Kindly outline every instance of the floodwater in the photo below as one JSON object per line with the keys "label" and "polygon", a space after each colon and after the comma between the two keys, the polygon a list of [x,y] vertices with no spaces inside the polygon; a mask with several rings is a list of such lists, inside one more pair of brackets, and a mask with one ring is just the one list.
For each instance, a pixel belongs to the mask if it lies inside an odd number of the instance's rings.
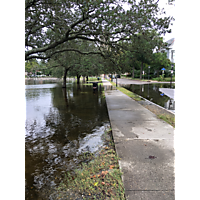
{"label": "floodwater", "polygon": [[66,89],[61,88],[61,82],[39,81],[26,81],[25,89],[26,109],[25,134],[25,187],[26,185],[25,195],[27,200],[32,199],[36,200],[43,199],[48,199],[49,191],[60,183],[67,171],[74,170],[81,161],[77,158],[84,152],[96,152],[103,144],[101,137],[105,130],[110,126],[105,99],[102,96],[100,91],[93,92],[92,86],[81,85],[79,86],[72,80],[68,80]]}
{"label": "floodwater", "polygon": [[170,85],[170,83],[156,83],[154,84],[146,84],[138,85],[134,84],[128,85],[120,85],[128,90],[133,92],[156,104],[175,113],[175,100],[171,98],[159,91],[159,88],[168,88],[175,89],[175,84]]}

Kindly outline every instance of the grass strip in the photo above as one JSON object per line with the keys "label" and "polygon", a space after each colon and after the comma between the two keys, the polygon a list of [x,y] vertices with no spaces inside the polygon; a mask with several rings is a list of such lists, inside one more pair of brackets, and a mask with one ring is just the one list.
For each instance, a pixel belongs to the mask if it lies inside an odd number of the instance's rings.
{"label": "grass strip", "polygon": [[[116,88],[120,91],[122,92],[131,98],[137,101],[141,101],[142,99],[136,94],[132,92],[131,92],[128,90],[122,87],[118,86]],[[116,83],[112,82],[109,82],[114,86],[116,86]]]}
{"label": "grass strip", "polygon": [[165,121],[175,128],[175,116],[170,116],[166,114],[161,114],[163,115],[157,115],[157,117]]}
{"label": "grass strip", "polygon": [[112,137],[112,131],[110,130],[103,135],[103,138],[106,144],[106,146],[99,152],[97,156],[93,154],[86,154],[86,160],[88,156],[90,160],[92,155],[93,160],[87,163],[82,162],[80,169],[78,169],[73,172],[68,172],[65,179],[63,181],[56,190],[60,193],[59,194],[56,199],[116,199],[120,199],[125,200],[125,192],[123,184],[121,177],[122,174],[119,168],[118,162],[119,158],[116,154],[114,144]]}
{"label": "grass strip", "polygon": [[[161,115],[159,111],[158,113],[158,110],[163,109],[157,107],[156,105],[157,110],[153,109],[152,106],[146,106],[148,105],[139,104],[141,105],[149,110],[155,114],[156,114],[157,117],[165,121],[169,124],[175,128],[175,117],[176,116],[167,114],[163,113]],[[116,88],[128,96],[137,101],[141,101],[144,99],[141,99],[138,95],[133,93],[134,92],[130,92],[130,91],[125,89],[125,88],[119,86],[117,87]],[[116,84],[117,83],[111,82],[110,82],[114,87]]]}

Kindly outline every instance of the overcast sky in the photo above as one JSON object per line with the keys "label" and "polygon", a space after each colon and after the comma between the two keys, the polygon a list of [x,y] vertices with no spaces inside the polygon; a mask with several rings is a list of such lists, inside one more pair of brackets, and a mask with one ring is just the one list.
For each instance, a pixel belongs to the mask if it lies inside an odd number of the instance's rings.
{"label": "overcast sky", "polygon": [[[160,8],[164,8],[166,12],[166,15],[169,16],[173,16],[175,19],[175,3],[172,4],[174,5],[169,5],[168,2],[168,0],[160,0],[158,4]],[[170,29],[171,27],[172,31],[171,33],[167,33],[164,37],[163,35],[164,38],[164,41],[170,40],[171,38],[175,38],[175,21],[171,22],[173,23],[173,25],[170,25]]]}
{"label": "overcast sky", "polygon": [[[166,13],[166,15],[160,15],[163,17],[169,16],[173,16],[175,19],[175,3],[174,3],[171,5],[168,4],[168,0],[159,0],[158,4],[161,9],[164,8],[164,9]],[[165,36],[163,34],[164,41],[170,40],[171,38],[175,38],[175,21],[171,22],[174,24],[172,25],[170,25],[170,27],[172,31],[171,33],[166,33]],[[123,8],[124,6],[124,10],[125,8],[126,10],[130,7],[128,5],[124,4]],[[139,2],[139,0],[136,1]]]}

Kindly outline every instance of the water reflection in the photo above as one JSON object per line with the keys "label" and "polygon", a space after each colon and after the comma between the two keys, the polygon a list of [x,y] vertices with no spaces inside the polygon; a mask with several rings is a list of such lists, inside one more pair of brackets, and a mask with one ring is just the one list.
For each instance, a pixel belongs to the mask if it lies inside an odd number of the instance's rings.
{"label": "water reflection", "polygon": [[166,102],[165,103],[164,108],[165,108],[169,110],[175,110],[175,101],[171,98]]}
{"label": "water reflection", "polygon": [[[170,83],[160,83],[162,84],[155,83],[157,84],[152,84],[134,85],[135,84],[127,85],[120,85],[123,87],[143,97],[148,100],[153,102],[169,110],[175,111],[175,100],[166,95],[166,94],[160,91],[160,88],[168,88],[175,89],[175,84],[172,84],[170,87]],[[161,94],[163,93],[163,95]]]}
{"label": "water reflection", "polygon": [[47,82],[40,85],[35,83],[37,85],[26,85],[25,95],[26,101],[26,113],[25,132],[26,136],[25,143],[25,156],[26,199],[47,199],[46,194],[52,186],[58,184],[63,177],[65,172],[71,170],[77,167],[80,161],[78,157],[82,151],[87,151],[95,152],[102,143],[101,136],[109,124],[109,119],[107,114],[107,110],[105,102],[98,91],[94,94],[91,86],[76,85],[76,83],[70,82],[67,84],[67,88],[63,89],[60,83],[49,83]]}

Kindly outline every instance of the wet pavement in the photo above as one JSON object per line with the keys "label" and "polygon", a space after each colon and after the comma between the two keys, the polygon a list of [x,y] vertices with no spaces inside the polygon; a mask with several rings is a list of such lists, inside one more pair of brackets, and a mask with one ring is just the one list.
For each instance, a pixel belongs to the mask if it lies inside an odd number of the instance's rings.
{"label": "wet pavement", "polygon": [[164,121],[157,118],[156,115],[151,112],[135,101],[123,93],[117,90],[105,91],[106,99],[111,126],[117,154],[121,159],[119,160],[120,168],[123,173],[122,178],[124,185],[126,198],[132,200],[142,200],[140,199],[149,200],[174,200],[175,198],[174,185],[175,187],[174,172],[174,128]]}
{"label": "wet pavement", "polygon": [[47,199],[54,189],[60,182],[68,171],[74,170],[82,162],[81,155],[85,152],[96,152],[103,144],[101,136],[110,125],[107,110],[105,99],[102,96],[100,91],[93,92],[92,86],[77,85],[73,80],[68,80],[66,89],[63,89],[61,83],[54,81],[31,80],[26,82],[25,88],[26,110],[25,133],[25,181],[26,191],[25,189],[26,200],[32,199],[36,200]]}

